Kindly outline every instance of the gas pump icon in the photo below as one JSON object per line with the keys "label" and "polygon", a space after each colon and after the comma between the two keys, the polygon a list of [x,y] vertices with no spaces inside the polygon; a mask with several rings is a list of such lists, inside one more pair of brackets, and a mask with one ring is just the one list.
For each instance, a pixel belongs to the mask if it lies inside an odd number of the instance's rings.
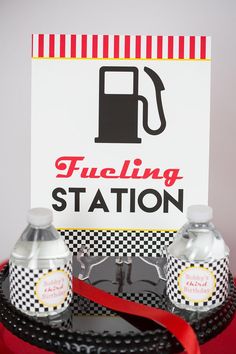
{"label": "gas pump icon", "polygon": [[[143,105],[143,127],[146,132],[151,135],[159,135],[165,130],[166,122],[162,104],[161,93],[165,88],[160,78],[154,70],[144,66],[144,70],[151,79],[154,85],[156,97],[157,110],[160,123],[157,129],[151,129],[148,124],[148,102],[146,98],[138,94],[138,77],[139,73],[137,67],[131,67],[125,66],[121,67],[117,66],[104,66],[100,68],[99,79],[99,136],[95,138],[95,143],[141,143],[141,138],[138,137],[138,102],[141,101]],[[106,76],[114,75],[119,76],[128,74],[129,77],[132,77],[132,86],[128,93],[119,92],[119,93],[110,92],[107,89]]]}

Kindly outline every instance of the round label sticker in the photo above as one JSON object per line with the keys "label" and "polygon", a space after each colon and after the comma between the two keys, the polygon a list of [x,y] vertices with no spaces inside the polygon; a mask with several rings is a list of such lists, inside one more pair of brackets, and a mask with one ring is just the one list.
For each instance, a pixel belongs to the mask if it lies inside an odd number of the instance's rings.
{"label": "round label sticker", "polygon": [[57,270],[46,273],[42,276],[38,281],[35,288],[35,294],[39,302],[45,306],[49,307],[50,306],[58,306],[64,302],[68,294],[69,288],[69,278],[67,273],[63,270]]}
{"label": "round label sticker", "polygon": [[178,285],[180,290],[182,294],[187,300],[195,302],[204,302],[208,300],[214,292],[216,284],[215,276],[211,271],[206,268],[193,266],[185,269],[179,274],[178,281]]}

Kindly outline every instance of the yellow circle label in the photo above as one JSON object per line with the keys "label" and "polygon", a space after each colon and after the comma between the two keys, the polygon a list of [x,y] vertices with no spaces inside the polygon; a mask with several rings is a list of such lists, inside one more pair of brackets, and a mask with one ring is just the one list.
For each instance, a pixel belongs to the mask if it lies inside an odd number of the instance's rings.
{"label": "yellow circle label", "polygon": [[198,266],[192,266],[185,269],[179,274],[178,279],[178,286],[180,290],[182,295],[184,296],[186,300],[194,302],[204,302],[208,300],[212,295],[215,290],[216,282],[215,276],[214,276],[213,272],[206,268]]}
{"label": "yellow circle label", "polygon": [[69,288],[69,278],[67,273],[63,270],[56,270],[47,273],[43,275],[38,281],[35,287],[35,295],[39,302],[46,307],[55,307],[61,305],[65,300],[68,294]]}

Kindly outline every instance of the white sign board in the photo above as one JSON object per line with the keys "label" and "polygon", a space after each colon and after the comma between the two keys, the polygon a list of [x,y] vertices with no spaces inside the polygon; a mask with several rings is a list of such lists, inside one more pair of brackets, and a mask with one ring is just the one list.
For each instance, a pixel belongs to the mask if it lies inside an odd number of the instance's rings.
{"label": "white sign board", "polygon": [[32,207],[40,206],[51,207],[54,211],[55,226],[59,229],[75,254],[81,244],[88,244],[93,254],[144,254],[143,245],[148,245],[150,254],[155,254],[161,246],[167,245],[173,240],[173,232],[185,222],[185,210],[190,204],[208,203],[209,126],[210,116],[210,38],[203,36],[130,36],[96,35],[42,35],[33,35],[32,62],[32,128],[31,201]]}

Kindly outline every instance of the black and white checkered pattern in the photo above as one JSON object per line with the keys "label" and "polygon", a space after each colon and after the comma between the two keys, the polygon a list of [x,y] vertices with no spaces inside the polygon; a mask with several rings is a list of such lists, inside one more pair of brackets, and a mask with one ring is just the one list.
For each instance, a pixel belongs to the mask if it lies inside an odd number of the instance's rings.
{"label": "black and white checkered pattern", "polygon": [[[228,292],[229,258],[227,257],[217,260],[210,262],[196,262],[198,263],[184,261],[176,258],[168,254],[167,259],[167,293],[171,301],[183,305],[198,307],[208,306],[211,307],[219,305],[226,299]],[[190,267],[196,266],[201,267],[210,271],[214,274],[215,280],[215,287],[212,294],[206,301],[202,301],[198,302],[191,301],[184,296],[179,287],[178,283],[180,275],[182,271]]]}
{"label": "black and white checkered pattern", "polygon": [[[46,312],[49,313],[63,308],[67,308],[71,302],[72,298],[72,261],[68,261],[63,267],[59,267],[50,269],[36,269],[24,268],[24,267],[15,265],[14,263],[10,262],[10,275],[9,279],[10,283],[10,299],[12,304],[18,309],[24,312],[37,313],[42,313]],[[69,288],[67,296],[64,302],[57,306],[45,306],[39,302],[35,295],[35,291],[36,285],[38,281],[42,276],[55,270],[64,271],[68,274],[69,278]]]}
{"label": "black and white checkered pattern", "polygon": [[168,247],[172,243],[176,232],[174,231],[132,230],[81,230],[77,229],[73,230],[67,229],[59,229],[60,234],[64,239],[71,252],[76,256],[82,246],[89,248],[91,256],[128,256],[135,257],[133,256],[153,257],[165,255],[165,247]]}
{"label": "black and white checkered pattern", "polygon": [[[72,306],[73,312],[74,315],[91,316],[115,316],[116,314],[112,311],[96,303],[92,302],[87,299],[78,296],[74,294],[71,306]],[[160,298],[153,293],[115,293],[116,296],[132,301],[158,308],[160,307]]]}

